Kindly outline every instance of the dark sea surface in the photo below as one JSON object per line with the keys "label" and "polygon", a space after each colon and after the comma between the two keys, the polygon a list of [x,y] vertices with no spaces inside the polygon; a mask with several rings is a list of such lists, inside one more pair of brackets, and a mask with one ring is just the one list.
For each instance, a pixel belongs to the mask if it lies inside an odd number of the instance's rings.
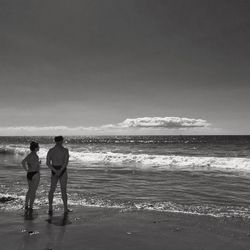
{"label": "dark sea surface", "polygon": [[[250,217],[250,136],[105,136],[96,137],[67,137],[64,145],[70,149],[70,162],[68,167],[69,181],[68,189],[69,197],[69,203],[71,207],[82,206],[116,207],[122,210],[149,210],[201,214],[199,215]],[[45,163],[46,154],[49,148],[53,146],[53,137],[0,137],[0,209],[14,211],[22,208],[27,187],[26,175],[20,164],[21,160],[29,153],[29,141],[34,140],[40,143],[39,157],[42,161],[40,186],[37,193],[36,208],[47,208],[47,196],[49,188],[50,172]],[[55,207],[59,209],[62,205],[58,188],[55,197]],[[8,202],[2,202],[6,196],[14,199]]]}

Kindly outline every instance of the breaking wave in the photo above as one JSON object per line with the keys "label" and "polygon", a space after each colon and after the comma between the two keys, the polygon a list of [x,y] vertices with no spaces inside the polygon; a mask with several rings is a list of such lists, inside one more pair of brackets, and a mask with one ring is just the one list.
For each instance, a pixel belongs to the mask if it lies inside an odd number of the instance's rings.
{"label": "breaking wave", "polygon": [[[127,168],[131,166],[143,170],[158,170],[162,171],[167,170],[199,170],[204,171],[208,170],[235,171],[239,171],[250,172],[250,158],[244,157],[222,157],[200,156],[192,156],[170,155],[147,154],[123,153],[116,153],[109,151],[104,152],[104,151],[99,152],[87,150],[84,147],[81,152],[80,149],[74,150],[70,150],[70,161],[73,163],[79,163],[88,164],[89,162],[89,167],[95,167],[90,163],[97,163],[100,165],[110,164],[114,165],[115,164],[122,165]],[[28,154],[29,150],[26,145],[26,147],[18,146],[19,147],[11,146],[2,146],[0,149],[0,154],[12,154],[23,155]],[[48,150],[48,148],[41,148],[39,152],[39,156],[43,159],[45,158]]]}
{"label": "breaking wave", "polygon": [[21,147],[11,146],[7,145],[9,146],[2,146],[4,145],[0,146],[0,154],[7,154],[5,155],[10,154],[8,155],[14,154],[23,155],[28,153],[29,151],[30,150],[26,147]]}
{"label": "breaking wave", "polygon": [[76,160],[80,162],[95,162],[125,164],[135,164],[139,167],[144,168],[153,168],[161,170],[172,170],[176,169],[179,170],[192,170],[196,169],[201,170],[210,170],[214,169],[219,170],[231,170],[250,171],[250,158],[228,157],[199,157],[189,156],[167,155],[160,155],[138,154],[127,153],[127,154],[120,153],[106,152],[71,152],[71,157]]}

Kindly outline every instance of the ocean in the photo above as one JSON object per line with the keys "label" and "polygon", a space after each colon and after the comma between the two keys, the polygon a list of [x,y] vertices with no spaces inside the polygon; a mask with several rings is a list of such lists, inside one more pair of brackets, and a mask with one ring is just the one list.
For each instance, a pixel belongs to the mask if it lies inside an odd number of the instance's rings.
{"label": "ocean", "polygon": [[[186,213],[202,215],[250,218],[250,136],[98,136],[94,137],[65,137],[65,146],[70,150],[70,160],[68,168],[68,186],[69,204],[71,208],[78,206],[117,208],[122,211],[145,210],[180,213]],[[48,205],[47,197],[49,188],[50,172],[45,163],[46,155],[49,148],[53,146],[53,137],[0,137],[0,210],[16,211],[22,209],[27,188],[26,173],[22,168],[20,162],[29,152],[29,142],[33,140],[39,142],[40,146],[39,156],[42,162],[41,169],[41,179],[34,208],[41,209],[46,209]],[[55,209],[63,207],[58,186],[54,199]]]}

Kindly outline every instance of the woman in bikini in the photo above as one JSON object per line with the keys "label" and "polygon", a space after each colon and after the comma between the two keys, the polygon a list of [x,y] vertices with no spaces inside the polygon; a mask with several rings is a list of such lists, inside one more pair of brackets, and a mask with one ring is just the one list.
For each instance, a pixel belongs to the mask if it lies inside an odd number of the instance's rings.
{"label": "woman in bikini", "polygon": [[32,212],[33,210],[33,205],[35,198],[40,179],[40,163],[37,153],[39,150],[39,144],[35,142],[31,142],[30,145],[30,149],[31,151],[25,158],[22,162],[23,167],[27,172],[28,190],[26,195],[25,204],[25,210],[28,211],[28,210]]}

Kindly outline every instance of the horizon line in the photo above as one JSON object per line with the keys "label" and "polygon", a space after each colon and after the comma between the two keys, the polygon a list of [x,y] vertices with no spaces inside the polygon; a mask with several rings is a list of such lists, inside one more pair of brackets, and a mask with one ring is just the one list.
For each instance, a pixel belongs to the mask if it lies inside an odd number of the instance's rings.
{"label": "horizon line", "polygon": [[139,135],[141,134],[133,135],[130,134],[126,135],[109,135],[105,134],[101,135],[70,135],[57,134],[53,135],[0,135],[0,137],[54,137],[58,135],[62,135],[64,137],[94,137],[103,136],[107,137],[124,136],[129,136],[133,137],[142,136],[250,136],[250,134],[173,134],[169,135],[163,134],[158,134],[152,135],[154,134],[149,134]]}

